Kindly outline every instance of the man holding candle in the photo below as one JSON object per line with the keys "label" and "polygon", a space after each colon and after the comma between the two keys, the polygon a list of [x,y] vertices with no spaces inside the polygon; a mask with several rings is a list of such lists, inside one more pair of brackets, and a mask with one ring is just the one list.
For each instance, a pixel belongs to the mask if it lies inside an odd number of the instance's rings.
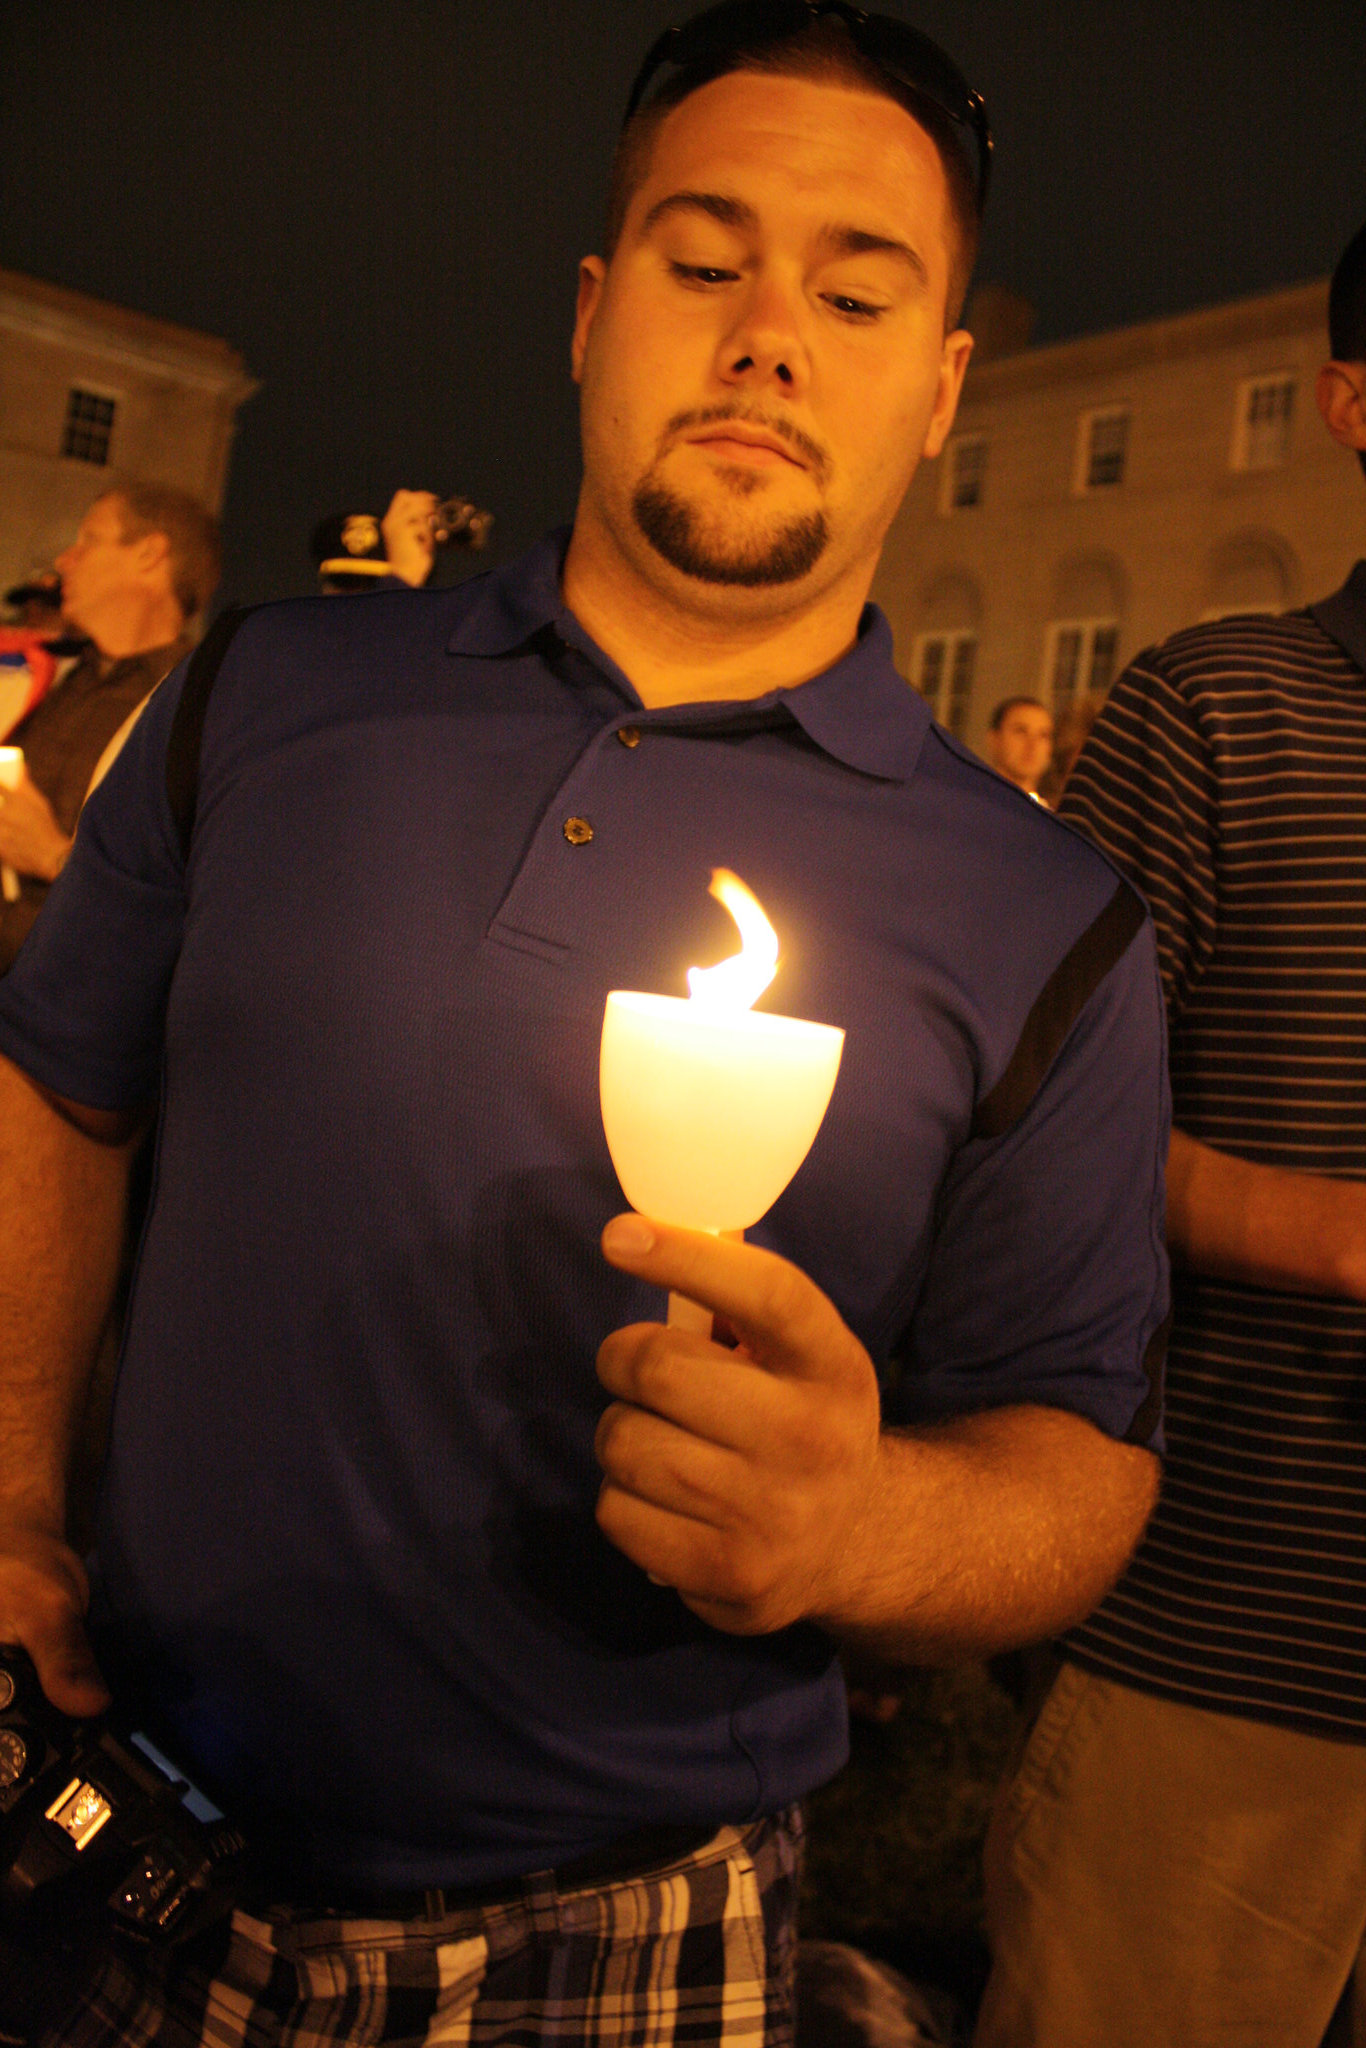
{"label": "man holding candle", "polygon": [[0,972],[12,963],[69,854],[79,811],[106,745],[188,649],[187,624],[207,604],[218,581],[219,547],[216,522],[194,499],[174,487],[127,485],[106,492],[87,509],[74,542],[58,557],[64,614],[90,645],[8,737],[23,750],[24,767],[15,786],[0,791],[0,858],[21,877],[17,897],[0,905]]}
{"label": "man holding candle", "polygon": [[[975,1653],[1049,1634],[1088,1611],[1127,1558],[1152,1501],[1164,1284],[1158,1166],[1166,1145],[1159,993],[1144,911],[1107,863],[941,734],[892,668],[886,623],[863,605],[883,534],[919,458],[943,445],[971,343],[957,325],[989,155],[984,113],[946,58],[902,25],[841,6],[744,4],[705,15],[650,54],[616,166],[606,257],[584,261],[572,362],[583,393],[585,481],[572,534],[459,591],[272,608],[224,631],[154,702],[87,812],[63,883],[0,1007],[13,1212],[26,1218],[24,1273],[8,1282],[14,1346],[0,1625],[31,1648],[54,1700],[88,1711],[104,1696],[81,1625],[85,1572],[61,1540],[61,1457],[116,1244],[126,1135],[161,1082],[157,1185],[134,1292],[96,1557],[91,1624],[104,1672],[258,1845],[258,1879],[235,1918],[163,1969],[121,1958],[87,1997],[86,2048],[171,2011],[193,2039],[229,2012],[259,2040],[345,2039],[363,2005],[373,2038],[787,2040],[799,1796],[840,1766],[846,1742],[835,1636],[926,1658]],[[743,875],[780,934],[776,1009],[847,1031],[839,1084],[809,1158],[748,1245],[620,1218],[598,1114],[598,1038],[610,989],[681,992],[683,969],[731,949],[705,884],[717,865]],[[723,1316],[740,1350],[660,1325],[670,1288]]]}

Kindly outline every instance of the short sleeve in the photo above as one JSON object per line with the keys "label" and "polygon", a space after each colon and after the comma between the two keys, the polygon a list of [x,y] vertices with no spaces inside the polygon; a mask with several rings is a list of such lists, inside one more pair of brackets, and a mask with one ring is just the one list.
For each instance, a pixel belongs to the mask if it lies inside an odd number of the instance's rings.
{"label": "short sleeve", "polygon": [[[1170,1121],[1161,994],[1152,929],[1131,891],[1121,884],[1115,901],[1042,991],[1001,1088],[981,1106],[971,1139],[956,1155],[941,1191],[931,1257],[888,1402],[888,1421],[919,1424],[1001,1405],[1040,1404],[1079,1413],[1113,1437],[1160,1449],[1161,1371],[1169,1300],[1162,1181]],[[1118,958],[1106,964],[1121,918],[1131,934]]]}
{"label": "short sleeve", "polygon": [[1139,657],[1116,683],[1067,782],[1059,810],[1099,846],[1146,897],[1153,915],[1169,1015],[1176,1020],[1208,962],[1215,939],[1217,911],[1217,783],[1205,740],[1184,697],[1165,674],[1158,654]]}
{"label": "short sleeve", "polygon": [[182,665],[155,690],[117,759],[81,813],[70,857],[12,967],[0,981],[0,1051],[41,1084],[74,1101],[109,1110],[138,1108],[155,1095],[160,1074],[166,1002],[183,932],[185,901],[183,862],[166,795],[166,752],[171,724],[184,680]]}

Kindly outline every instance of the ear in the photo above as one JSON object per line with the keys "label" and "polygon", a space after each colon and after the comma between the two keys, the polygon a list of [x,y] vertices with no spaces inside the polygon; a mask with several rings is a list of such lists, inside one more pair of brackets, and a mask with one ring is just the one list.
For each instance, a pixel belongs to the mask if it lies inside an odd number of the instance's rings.
{"label": "ear", "polygon": [[963,329],[956,329],[946,336],[943,344],[936,397],[923,449],[924,456],[931,459],[939,454],[953,424],[966,370],[974,344],[972,335]]}
{"label": "ear", "polygon": [[170,556],[170,544],[166,534],[151,531],[138,538],[134,544],[136,565],[145,574],[153,574]]}
{"label": "ear", "polygon": [[591,329],[601,297],[607,269],[604,259],[596,256],[582,258],[579,268],[579,281],[575,321],[571,351],[572,374],[576,382],[581,382],[584,358]]}
{"label": "ear", "polygon": [[1320,370],[1316,382],[1316,401],[1329,433],[1340,445],[1359,452],[1366,451],[1366,362],[1354,363],[1331,361]]}

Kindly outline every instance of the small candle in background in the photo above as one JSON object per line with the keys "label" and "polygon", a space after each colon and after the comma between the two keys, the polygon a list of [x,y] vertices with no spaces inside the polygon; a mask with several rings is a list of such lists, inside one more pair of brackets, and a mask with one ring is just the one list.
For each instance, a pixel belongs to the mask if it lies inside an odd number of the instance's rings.
{"label": "small candle in background", "polygon": [[[12,790],[18,787],[24,771],[24,756],[22,748],[10,746],[0,746],[0,789]],[[8,862],[0,863],[0,891],[7,902],[18,902],[21,892],[20,877]]]}

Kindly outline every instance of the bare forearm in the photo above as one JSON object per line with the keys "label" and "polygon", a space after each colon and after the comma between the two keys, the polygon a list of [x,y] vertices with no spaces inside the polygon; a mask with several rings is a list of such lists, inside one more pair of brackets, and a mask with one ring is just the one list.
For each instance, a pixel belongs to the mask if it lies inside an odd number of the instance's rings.
{"label": "bare forearm", "polygon": [[5,1220],[0,1236],[0,1524],[62,1531],[67,1463],[98,1341],[111,1304],[121,1255],[130,1142],[107,1143],[72,1125],[8,1062],[0,1061],[0,1212]]}
{"label": "bare forearm", "polygon": [[1266,1167],[1231,1156],[1173,1130],[1166,1177],[1168,1240],[1175,1259],[1198,1272],[1275,1288],[1366,1300],[1366,1184]]}
{"label": "bare forearm", "polygon": [[825,1609],[815,1617],[836,1636],[894,1661],[931,1663],[992,1653],[1057,1634],[1092,1611],[1131,1556],[1157,1495],[1158,1461],[1144,1450],[1115,1443],[1075,1414],[1023,1406],[965,1418],[931,1429],[886,1433],[882,1440],[879,1475],[830,1588],[817,1594]]}

